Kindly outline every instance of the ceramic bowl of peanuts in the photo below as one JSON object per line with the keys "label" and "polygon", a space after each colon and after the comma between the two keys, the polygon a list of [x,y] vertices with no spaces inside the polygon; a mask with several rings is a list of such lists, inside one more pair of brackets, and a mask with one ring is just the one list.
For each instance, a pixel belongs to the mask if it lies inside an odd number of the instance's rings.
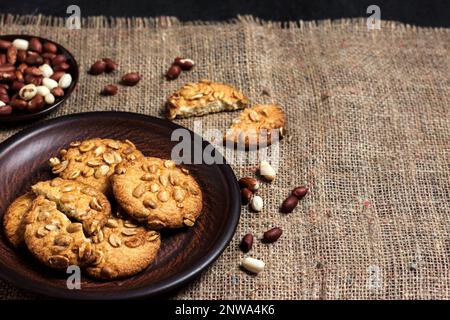
{"label": "ceramic bowl of peanuts", "polygon": [[5,35],[0,37],[0,122],[15,122],[31,120],[47,114],[59,107],[72,92],[78,80],[78,66],[72,54],[62,46],[50,40],[30,35]]}

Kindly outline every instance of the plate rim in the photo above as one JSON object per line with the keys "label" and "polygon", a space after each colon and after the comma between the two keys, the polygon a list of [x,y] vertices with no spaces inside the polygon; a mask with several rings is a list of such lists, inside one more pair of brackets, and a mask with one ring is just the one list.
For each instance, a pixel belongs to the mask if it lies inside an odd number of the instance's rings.
{"label": "plate rim", "polygon": [[[235,197],[236,201],[232,201],[230,210],[231,222],[224,231],[221,237],[208,253],[190,267],[182,271],[181,274],[173,279],[169,278],[164,280],[162,283],[155,287],[151,285],[123,291],[98,292],[78,290],[67,290],[56,287],[43,287],[34,281],[27,281],[31,278],[19,277],[15,277],[16,273],[1,261],[0,268],[0,278],[17,287],[47,296],[68,299],[105,300],[128,299],[143,297],[159,296],[179,288],[184,285],[193,280],[198,276],[215,261],[217,260],[230,243],[235,233],[240,219],[241,211],[239,186],[233,170],[227,162],[225,157],[216,149],[224,159],[224,163],[218,166],[225,176],[227,181],[231,182],[230,187],[230,198]],[[121,111],[93,111],[64,115],[56,118],[48,119],[21,130],[6,139],[0,143],[0,154],[30,135],[37,134],[47,127],[59,122],[69,120],[76,118],[87,118],[101,116],[119,116],[130,119],[137,119],[146,121],[150,120],[164,126],[168,126],[172,129],[179,128],[183,128],[187,130],[192,134],[199,136],[198,134],[183,126],[164,119],[148,115],[138,113]],[[202,138],[202,148],[211,144]]]}

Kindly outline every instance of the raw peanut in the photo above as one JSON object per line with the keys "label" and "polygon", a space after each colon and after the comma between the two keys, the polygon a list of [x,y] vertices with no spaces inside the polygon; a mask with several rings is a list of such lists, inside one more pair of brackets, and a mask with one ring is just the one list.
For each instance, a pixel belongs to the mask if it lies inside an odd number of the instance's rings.
{"label": "raw peanut", "polygon": [[243,205],[247,205],[250,201],[253,195],[252,191],[247,188],[243,188],[242,190],[241,188],[241,197],[242,203]]}
{"label": "raw peanut", "polygon": [[104,61],[100,60],[96,62],[90,67],[89,73],[92,75],[98,75],[102,74],[105,70],[106,66],[106,64]]}
{"label": "raw peanut", "polygon": [[55,65],[53,65],[53,70],[56,71],[67,71],[70,67],[70,65],[66,62],[62,62],[62,63]]}
{"label": "raw peanut", "polygon": [[43,64],[43,58],[37,53],[30,51],[29,50],[26,58],[24,62],[30,66],[34,66],[32,65],[38,66],[42,64]]}
{"label": "raw peanut", "polygon": [[296,188],[292,190],[292,195],[296,196],[299,200],[303,198],[308,192],[308,188],[304,186],[299,186],[301,187],[296,187]]}
{"label": "raw peanut", "polygon": [[24,77],[22,72],[18,70],[16,70],[15,73],[15,77],[16,81],[20,82],[24,82]]}
{"label": "raw peanut", "polygon": [[20,91],[25,84],[23,82],[17,81],[13,81],[11,85],[11,90],[16,92]]}
{"label": "raw peanut", "polygon": [[0,39],[0,50],[5,51],[13,44],[9,41]]}
{"label": "raw peanut", "polygon": [[30,100],[34,98],[36,96],[37,92],[37,87],[33,84],[28,84],[24,86],[23,86],[19,92],[19,97],[23,99],[24,100]]}
{"label": "raw peanut", "polygon": [[2,65],[6,63],[7,62],[6,59],[7,61],[6,56],[6,54],[2,53],[0,55],[0,65]]}
{"label": "raw peanut", "polygon": [[66,58],[63,54],[59,54],[57,55],[51,60],[52,66],[57,66],[61,64],[66,62]]}
{"label": "raw peanut", "polygon": [[55,72],[54,72],[52,76],[50,78],[56,81],[59,81],[60,79],[65,73],[64,71],[57,71]]}
{"label": "raw peanut", "polygon": [[22,39],[15,39],[12,43],[12,45],[16,47],[17,49],[24,50],[28,50],[29,44],[30,43],[26,40]]}
{"label": "raw peanut", "polygon": [[48,104],[53,104],[55,102],[55,98],[53,94],[49,93],[48,94],[44,96],[45,103]]}
{"label": "raw peanut", "polygon": [[69,88],[72,82],[72,77],[69,73],[65,73],[59,80],[58,83],[59,87],[63,88],[64,89]]}
{"label": "raw peanut", "polygon": [[7,49],[6,56],[7,62],[13,65],[16,63],[17,59],[17,48],[13,46],[11,46]]}
{"label": "raw peanut", "polygon": [[255,196],[254,195],[250,201],[250,205],[252,209],[256,212],[260,212],[262,210],[263,206],[263,201],[261,197],[256,195]]}
{"label": "raw peanut", "polygon": [[31,99],[28,103],[27,109],[32,112],[38,111],[39,110],[43,107],[45,103],[44,99],[45,98],[40,95],[36,95],[33,99]]}
{"label": "raw peanut", "polygon": [[122,80],[122,84],[126,85],[127,86],[133,86],[137,84],[140,80],[140,77],[138,73],[136,72],[132,72],[124,75],[121,80]]}
{"label": "raw peanut", "polygon": [[38,86],[36,87],[37,91],[37,95],[38,94],[45,97],[46,95],[50,93],[50,91],[47,87],[43,86]]}
{"label": "raw peanut", "polygon": [[30,39],[29,44],[29,48],[27,49],[40,53],[42,52],[42,45],[41,41],[37,38],[34,37]]}
{"label": "raw peanut", "polygon": [[247,257],[242,260],[241,265],[242,267],[251,272],[257,274],[261,272],[264,268],[265,267],[265,263],[261,260],[249,257]]}
{"label": "raw peanut", "polygon": [[280,211],[283,213],[290,213],[294,210],[298,203],[298,199],[296,196],[292,195],[289,196],[289,197],[284,200],[281,206]]}
{"label": "raw peanut", "polygon": [[174,64],[179,66],[182,70],[190,70],[195,64],[193,60],[179,57],[178,57],[174,60]]}
{"label": "raw peanut", "polygon": [[27,108],[27,101],[23,100],[16,96],[13,96],[11,100],[10,104],[13,108],[18,110],[22,110]]}
{"label": "raw peanut", "polygon": [[177,65],[174,65],[174,63],[168,70],[166,74],[167,79],[172,80],[177,79],[181,72],[181,68]]}
{"label": "raw peanut", "polygon": [[261,161],[259,171],[261,176],[263,176],[266,180],[271,181],[273,181],[275,178],[276,173],[275,171],[269,163],[265,161]]}
{"label": "raw peanut", "polygon": [[24,78],[25,83],[28,84],[33,84],[37,86],[41,85],[44,77],[40,76],[25,75]]}
{"label": "raw peanut", "polygon": [[64,96],[64,90],[62,88],[58,87],[54,88],[50,91],[55,97],[60,97]]}
{"label": "raw peanut", "polygon": [[6,72],[0,72],[0,80],[7,81],[11,81],[15,79],[15,75],[14,71],[10,71]]}
{"label": "raw peanut", "polygon": [[255,191],[259,188],[259,184],[257,180],[254,178],[248,177],[244,177],[239,180],[239,184],[241,188],[247,188],[250,190],[254,192]]}
{"label": "raw peanut", "polygon": [[117,63],[112,60],[113,59],[108,58],[104,58],[102,59],[105,63],[105,72],[110,73],[116,70],[117,68]]}
{"label": "raw peanut", "polygon": [[28,75],[37,76],[41,76],[43,75],[43,71],[39,68],[35,66],[30,66],[32,67],[27,67],[24,72],[24,74]]}
{"label": "raw peanut", "polygon": [[17,61],[21,63],[25,62],[27,55],[26,51],[24,50],[18,50],[17,55]]}
{"label": "raw peanut", "polygon": [[108,85],[107,85],[103,88],[102,93],[103,95],[110,96],[117,94],[118,90],[118,87],[116,85],[110,84]]}
{"label": "raw peanut", "polygon": [[276,227],[266,231],[263,235],[263,241],[267,243],[272,243],[278,240],[279,238],[282,234],[282,229]]}
{"label": "raw peanut", "polygon": [[57,82],[54,80],[49,78],[45,78],[42,80],[42,84],[51,90],[57,87],[58,87],[58,82]]}
{"label": "raw peanut", "polygon": [[45,42],[43,45],[43,50],[44,52],[56,54],[57,52],[57,46],[54,44],[49,42]]}
{"label": "raw peanut", "polygon": [[15,71],[15,69],[14,65],[7,63],[0,65],[0,73],[13,72]]}
{"label": "raw peanut", "polygon": [[25,71],[28,67],[25,63],[21,63],[17,68],[17,70],[23,73],[25,72]]}
{"label": "raw peanut", "polygon": [[6,104],[8,104],[10,102],[10,98],[9,98],[8,94],[6,94],[0,93],[0,101]]}
{"label": "raw peanut", "polygon": [[250,233],[249,233],[245,235],[241,241],[240,245],[240,249],[245,253],[249,252],[251,250],[253,243],[253,235]]}
{"label": "raw peanut", "polygon": [[50,65],[46,64],[42,64],[44,65],[39,66],[39,70],[41,71],[43,76],[46,78],[47,78],[51,77],[54,73],[54,72]]}
{"label": "raw peanut", "polygon": [[2,102],[0,102],[0,116],[7,115],[11,114],[13,109],[12,108],[10,105],[5,105],[1,106]]}

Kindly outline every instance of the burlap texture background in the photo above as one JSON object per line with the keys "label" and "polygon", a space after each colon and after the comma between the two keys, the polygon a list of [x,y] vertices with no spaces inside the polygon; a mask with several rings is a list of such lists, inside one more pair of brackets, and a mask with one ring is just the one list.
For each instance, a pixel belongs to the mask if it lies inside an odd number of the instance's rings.
{"label": "burlap texture background", "polygon": [[[450,295],[450,56],[450,30],[412,27],[392,22],[383,22],[381,30],[368,31],[365,19],[282,24],[260,22],[251,17],[242,17],[225,24],[179,23],[175,18],[141,19],[108,19],[101,17],[85,19],[82,30],[67,30],[60,18],[1,16],[0,26],[2,34],[20,33],[35,34],[60,42],[74,54],[80,65],[80,81],[77,89],[64,106],[50,117],[84,111],[105,110],[123,110],[159,116],[166,97],[185,82],[205,78],[230,83],[242,89],[253,102],[276,102],[283,106],[288,118],[288,136],[280,145],[281,166],[275,182],[262,186],[260,193],[266,203],[263,212],[255,215],[243,207],[241,220],[233,241],[220,258],[197,280],[173,295],[174,298],[229,299],[400,299],[427,298],[448,299]],[[267,262],[266,270],[257,276],[250,276],[238,269],[239,262],[243,255],[236,247],[246,231],[259,236],[272,225],[284,229],[284,235],[273,246],[255,242],[251,255]],[[118,96],[105,98],[98,95],[103,85],[118,80],[119,74],[138,70],[144,77],[137,87],[120,89]],[[278,206],[293,186],[302,184],[310,186],[311,192],[291,215],[278,214]],[[196,68],[171,83],[161,78],[174,57],[179,55],[189,57],[197,62]],[[94,77],[85,74],[90,65],[101,57],[112,57],[120,63],[119,73]],[[238,113],[222,113],[202,118],[204,127],[225,128]],[[5,299],[36,298],[33,294],[25,293],[0,280],[0,297]],[[237,177],[253,173],[253,165],[234,166]],[[0,130],[1,141],[14,133],[20,128]],[[192,128],[193,118],[176,122]],[[271,96],[262,95],[265,89]]]}

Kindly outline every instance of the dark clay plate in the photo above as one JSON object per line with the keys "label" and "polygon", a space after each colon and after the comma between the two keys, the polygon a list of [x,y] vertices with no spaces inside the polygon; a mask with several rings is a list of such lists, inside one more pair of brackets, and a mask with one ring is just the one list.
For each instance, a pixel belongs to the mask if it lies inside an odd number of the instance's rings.
{"label": "dark clay plate", "polygon": [[[66,284],[68,275],[53,271],[42,265],[29,254],[26,249],[16,250],[9,245],[2,231],[0,235],[0,276],[13,284],[28,290],[55,297],[89,299],[119,299],[158,295],[172,290],[190,281],[215,260],[230,242],[238,222],[240,213],[240,203],[239,188],[233,171],[228,164],[195,164],[186,166],[192,173],[200,185],[204,195],[203,210],[194,227],[167,231],[163,231],[161,248],[155,261],[144,271],[130,278],[113,281],[98,281],[82,275],[81,290],[68,290]],[[93,112],[65,116],[42,122],[11,137],[0,145],[0,214],[1,218],[9,205],[15,198],[29,190],[32,184],[52,177],[46,161],[73,141],[99,137],[132,140],[145,155],[166,158],[170,158],[172,147],[179,142],[170,140],[173,130],[183,127],[162,119],[132,113],[116,112]],[[209,145],[191,132],[192,145],[203,149]]]}

